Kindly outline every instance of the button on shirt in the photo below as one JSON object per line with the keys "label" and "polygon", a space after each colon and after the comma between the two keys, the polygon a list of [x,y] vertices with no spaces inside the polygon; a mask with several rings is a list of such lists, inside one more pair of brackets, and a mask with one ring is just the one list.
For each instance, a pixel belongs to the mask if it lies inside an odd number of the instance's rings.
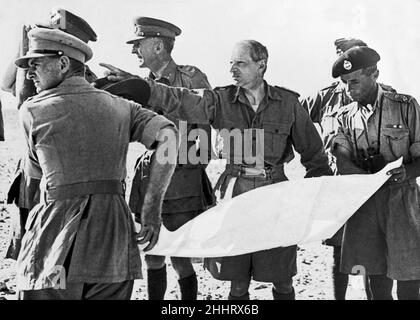
{"label": "button on shirt", "polygon": [[[264,139],[263,154],[257,154],[257,157],[261,157],[265,166],[281,166],[286,162],[292,160],[294,156],[292,146],[301,154],[301,162],[307,168],[306,177],[312,177],[331,173],[321,140],[310,118],[298,100],[298,95],[285,89],[268,85],[264,82],[266,93],[256,112],[252,108],[242,89],[233,85],[212,90],[189,90],[164,86],[150,81],[151,89],[151,96],[148,105],[176,118],[198,123],[206,124],[210,123],[215,129],[232,131],[233,130],[240,130],[243,134],[245,129],[263,129]],[[242,164],[250,166],[255,165],[245,160],[243,149],[235,147],[235,143],[230,143],[228,163]],[[252,139],[252,150],[256,150],[256,140]],[[241,138],[247,138],[244,133]],[[242,146],[246,144],[243,140]]]}
{"label": "button on shirt", "polygon": [[[193,169],[188,156],[184,153],[194,149],[196,154],[203,152],[207,156],[206,160],[209,161],[211,148],[211,129],[210,125],[199,125],[193,122],[188,122],[185,129],[180,131],[181,146],[179,152],[179,159],[183,160],[182,164],[188,164],[188,168],[177,166],[171,180],[164,198],[162,213],[173,213],[205,210],[214,203],[209,203],[208,189],[211,188],[211,184],[206,175],[205,168],[202,164],[197,165]],[[190,89],[212,89],[205,74],[196,67],[192,66],[185,66],[177,65],[172,58],[162,72],[161,77],[155,81],[174,87],[182,87]],[[208,140],[204,141],[206,136],[201,133],[199,141],[202,143],[196,143],[198,140],[187,139],[192,131],[199,129],[207,133]],[[166,114],[165,115],[179,128],[179,120]],[[149,78],[155,79],[154,73],[150,73]]]}
{"label": "button on shirt", "polygon": [[379,86],[377,99],[373,107],[364,107],[354,102],[347,106],[339,117],[339,130],[337,136],[334,140],[334,145],[339,145],[351,152],[356,158],[356,142],[358,149],[367,152],[368,147],[378,148],[378,139],[380,112],[380,107],[382,107],[382,121],[380,130],[381,134],[380,139],[380,152],[388,163],[402,157],[405,164],[420,156],[420,123],[419,125],[420,113],[418,103],[413,97],[409,99],[405,96],[400,97],[397,93],[386,92]]}

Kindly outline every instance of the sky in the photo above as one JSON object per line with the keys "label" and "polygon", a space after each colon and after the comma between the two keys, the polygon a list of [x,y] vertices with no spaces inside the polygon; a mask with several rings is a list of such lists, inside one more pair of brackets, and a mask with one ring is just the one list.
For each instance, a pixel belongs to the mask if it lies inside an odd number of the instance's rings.
{"label": "sky", "polygon": [[[331,69],[335,56],[334,40],[343,37],[359,37],[382,55],[378,67],[380,71],[379,81],[392,86],[400,92],[420,98],[420,86],[418,78],[420,71],[420,0],[236,0],[60,0],[0,0],[0,74],[15,54],[21,26],[25,22],[44,21],[52,7],[60,6],[86,19],[98,35],[98,41],[91,44],[95,56],[87,63],[98,76],[103,76],[104,69],[99,66],[98,62],[107,62],[137,75],[147,75],[146,69],[139,69],[136,56],[131,54],[131,46],[124,43],[134,35],[132,21],[135,16],[148,16],[166,20],[180,27],[183,33],[176,40],[173,57],[178,64],[194,65],[206,73],[213,87],[232,84],[229,68],[230,55],[234,44],[240,40],[253,39],[265,45],[269,52],[268,69],[265,77],[269,83],[291,89],[306,97],[327,86],[332,82]],[[3,107],[13,107],[13,101],[8,94],[2,93]]]}

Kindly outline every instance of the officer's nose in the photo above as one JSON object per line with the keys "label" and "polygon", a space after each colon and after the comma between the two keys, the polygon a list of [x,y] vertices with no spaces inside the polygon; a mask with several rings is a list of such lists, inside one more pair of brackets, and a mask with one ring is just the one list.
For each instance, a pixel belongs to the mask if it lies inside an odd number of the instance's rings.
{"label": "officer's nose", "polygon": [[33,67],[29,67],[27,71],[26,77],[29,81],[30,80],[35,76],[34,69]]}
{"label": "officer's nose", "polygon": [[134,43],[132,49],[132,54],[136,54],[139,53],[140,48],[140,44],[138,43]]}

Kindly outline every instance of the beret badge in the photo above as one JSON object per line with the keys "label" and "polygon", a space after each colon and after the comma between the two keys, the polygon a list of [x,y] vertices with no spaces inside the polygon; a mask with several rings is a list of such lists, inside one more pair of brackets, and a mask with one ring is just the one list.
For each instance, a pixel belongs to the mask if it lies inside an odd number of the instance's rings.
{"label": "beret badge", "polygon": [[351,70],[352,66],[352,63],[350,61],[346,60],[344,60],[343,65],[344,69],[347,70]]}

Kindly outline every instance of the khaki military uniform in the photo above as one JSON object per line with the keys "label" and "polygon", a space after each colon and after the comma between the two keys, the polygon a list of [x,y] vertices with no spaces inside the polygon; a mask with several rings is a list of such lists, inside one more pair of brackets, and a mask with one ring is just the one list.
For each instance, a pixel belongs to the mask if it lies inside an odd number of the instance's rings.
{"label": "khaki military uniform", "polygon": [[[31,178],[46,179],[46,192],[42,202],[31,211],[26,226],[27,230],[22,241],[22,248],[18,258],[17,282],[19,290],[37,290],[53,288],[56,284],[59,267],[64,267],[67,283],[77,284],[84,283],[121,283],[142,277],[140,254],[136,241],[133,218],[125,201],[123,183],[126,173],[126,159],[129,142],[139,141],[149,148],[156,144],[157,133],[164,127],[173,126],[172,122],[132,102],[93,88],[83,77],[70,77],[55,88],[44,91],[23,103],[20,114],[27,144],[25,171]],[[103,130],[104,122],[108,127]],[[76,292],[81,288],[75,287]]]}
{"label": "khaki military uniform", "polygon": [[[205,171],[206,164],[191,164],[188,160],[188,163],[178,164],[173,175],[169,186],[165,195],[162,210],[163,224],[171,231],[176,229],[199,214],[204,211],[215,203],[211,184]],[[210,85],[205,74],[201,72],[198,68],[190,66],[179,66],[172,59],[163,72],[161,78],[156,81],[175,87],[194,88],[210,88]],[[148,152],[137,160],[136,171],[130,197],[130,207],[134,213],[140,213],[143,202],[143,198],[147,187],[149,166],[153,153]],[[198,125],[193,122],[188,122],[186,129],[187,136],[181,136],[181,145],[185,143],[187,152],[192,148],[196,148],[196,141],[186,141],[189,133],[195,129],[202,129],[207,133],[207,137],[211,137],[210,125]],[[208,141],[207,148],[203,147],[197,150],[197,152],[204,152],[209,155],[205,157],[209,162],[211,141]],[[187,155],[181,153],[185,151],[181,149],[179,157],[188,159]],[[178,126],[178,120],[167,116],[171,120]],[[154,79],[154,75],[151,73],[149,78]]]}
{"label": "khaki military uniform", "polygon": [[[248,129],[252,132],[263,129],[264,137],[264,154],[258,153],[256,157],[262,159],[264,167],[259,174],[250,174],[256,167],[256,163],[249,163],[240,149],[235,146],[236,140],[231,143],[228,151],[226,149],[227,166],[218,183],[223,193],[232,178],[237,177],[233,190],[233,197],[261,186],[287,180],[284,171],[284,164],[294,159],[293,146],[301,156],[301,161],[306,169],[306,177],[315,177],[331,173],[321,140],[312,122],[298,100],[298,94],[286,89],[265,84],[266,93],[256,112],[252,108],[242,89],[234,85],[216,88],[212,90],[188,90],[163,86],[150,81],[151,93],[148,105],[157,110],[161,110],[168,116],[193,122],[212,125],[215,129],[238,130],[242,133],[242,147],[246,144],[244,131]],[[271,282],[292,278],[296,273],[296,245],[284,248],[277,248],[234,257],[225,257],[218,259],[208,259],[205,264],[215,277],[222,280],[244,280],[252,277],[256,280]],[[256,150],[257,139],[252,139],[252,150]]]}
{"label": "khaki military uniform", "polygon": [[[313,97],[309,97],[301,101],[304,108],[308,111],[313,122],[319,124],[321,131],[321,135],[325,149],[329,157],[329,162],[332,169],[336,174],[337,170],[335,160],[331,153],[331,147],[333,139],[337,135],[339,126],[338,121],[338,116],[343,107],[351,103],[352,101],[351,97],[347,94],[345,86],[341,81],[336,81],[329,86],[321,90]],[[325,240],[325,245],[336,246],[341,246],[343,233],[343,227],[332,238]],[[391,87],[386,85],[380,84],[381,88],[386,91],[395,92],[395,90]]]}
{"label": "khaki military uniform", "polygon": [[[342,261],[341,268],[342,272],[350,274],[355,266],[363,266],[368,275],[386,274],[391,278],[397,280],[415,280],[420,278],[420,191],[415,179],[409,179],[402,182],[389,181],[383,186],[348,220],[345,227],[342,250]],[[420,108],[416,100],[410,96],[391,92],[386,92],[379,86],[377,99],[374,106],[362,107],[355,102],[345,107],[339,117],[339,131],[333,142],[333,149],[338,145],[350,151],[353,156],[353,163],[357,161],[356,147],[361,152],[367,152],[368,147],[379,149],[386,162],[391,162],[403,156],[403,163],[408,164],[420,156]],[[338,167],[339,171],[345,172],[346,168]],[[379,115],[382,107],[382,117]]]}

